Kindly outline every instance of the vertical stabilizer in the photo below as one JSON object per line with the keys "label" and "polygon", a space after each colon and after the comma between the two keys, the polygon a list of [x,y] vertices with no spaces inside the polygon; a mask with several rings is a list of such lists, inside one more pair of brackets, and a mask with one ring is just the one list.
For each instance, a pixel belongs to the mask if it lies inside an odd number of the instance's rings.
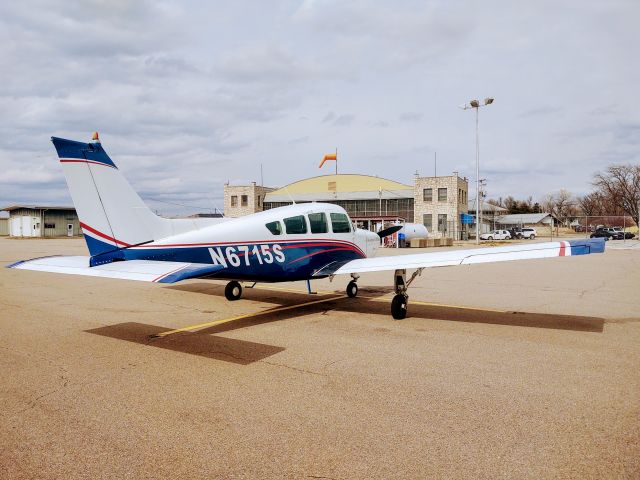
{"label": "vertical stabilizer", "polygon": [[66,179],[84,234],[91,256],[128,246],[156,240],[164,236],[164,221],[149,209],[127,181],[102,147],[96,132],[91,143],[86,143],[52,137],[52,141],[57,151]]}

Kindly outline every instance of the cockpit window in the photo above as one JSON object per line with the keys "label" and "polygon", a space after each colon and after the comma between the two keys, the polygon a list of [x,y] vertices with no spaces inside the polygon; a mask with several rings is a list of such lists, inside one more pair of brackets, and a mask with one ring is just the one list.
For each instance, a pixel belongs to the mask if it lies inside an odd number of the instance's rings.
{"label": "cockpit window", "polygon": [[351,225],[348,217],[346,214],[338,213],[332,213],[330,214],[333,231],[335,233],[349,233],[351,230]]}
{"label": "cockpit window", "polygon": [[278,221],[272,221],[274,222],[270,222],[265,225],[268,230],[274,235],[281,235],[283,232],[281,223]]}
{"label": "cockpit window", "polygon": [[310,225],[311,233],[328,233],[328,225],[325,213],[312,213],[308,215]]}
{"label": "cockpit window", "polygon": [[305,218],[302,214],[298,216],[290,217],[284,219],[284,222],[287,234],[303,234],[307,233],[307,228]]}

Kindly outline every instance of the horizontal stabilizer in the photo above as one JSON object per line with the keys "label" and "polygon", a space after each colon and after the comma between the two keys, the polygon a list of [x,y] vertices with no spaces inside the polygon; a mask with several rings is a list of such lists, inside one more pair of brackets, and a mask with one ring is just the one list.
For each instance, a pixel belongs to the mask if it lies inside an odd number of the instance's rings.
{"label": "horizontal stabilizer", "polygon": [[142,260],[119,261],[93,267],[89,266],[90,257],[84,256],[56,256],[39,258],[18,262],[8,266],[9,268],[98,277],[123,279],[162,283],[174,283],[185,279],[209,276],[225,268],[219,265],[196,263],[173,262]]}

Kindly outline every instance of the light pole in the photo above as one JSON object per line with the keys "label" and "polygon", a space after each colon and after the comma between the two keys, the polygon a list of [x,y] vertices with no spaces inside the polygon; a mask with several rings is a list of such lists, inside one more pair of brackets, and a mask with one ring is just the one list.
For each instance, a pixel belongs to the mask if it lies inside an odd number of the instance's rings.
{"label": "light pole", "polygon": [[471,109],[475,109],[476,113],[476,203],[475,207],[476,213],[476,244],[479,244],[479,225],[481,217],[479,209],[480,208],[480,204],[479,200],[480,196],[479,162],[479,108],[485,106],[490,105],[495,100],[489,97],[484,99],[484,103],[482,104],[476,99],[472,100],[466,105],[459,107],[464,110]]}

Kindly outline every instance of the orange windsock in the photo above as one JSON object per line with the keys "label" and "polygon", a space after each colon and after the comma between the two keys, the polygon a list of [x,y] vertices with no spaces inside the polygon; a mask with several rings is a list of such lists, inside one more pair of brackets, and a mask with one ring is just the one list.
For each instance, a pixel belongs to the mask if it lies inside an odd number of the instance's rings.
{"label": "orange windsock", "polygon": [[329,154],[325,154],[319,166],[319,168],[323,168],[322,167],[326,161],[331,160],[337,161],[337,153],[333,153]]}

